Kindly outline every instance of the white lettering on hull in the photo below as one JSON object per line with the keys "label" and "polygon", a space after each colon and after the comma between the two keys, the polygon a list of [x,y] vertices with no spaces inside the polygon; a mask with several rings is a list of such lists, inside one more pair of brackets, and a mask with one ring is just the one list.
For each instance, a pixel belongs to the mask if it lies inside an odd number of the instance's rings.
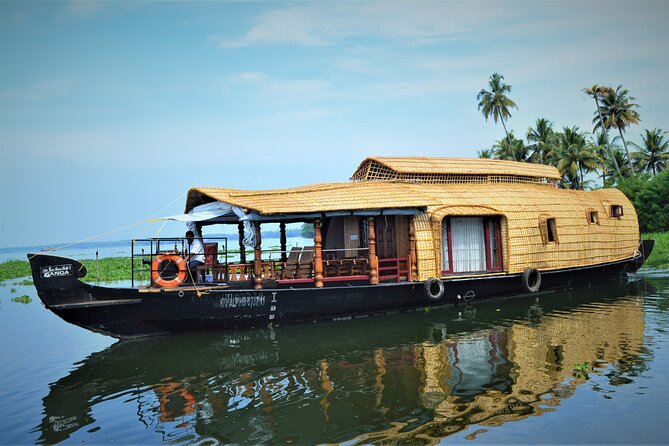
{"label": "white lettering on hull", "polygon": [[255,308],[264,307],[266,299],[264,293],[247,292],[249,293],[227,293],[219,299],[219,306],[222,308]]}
{"label": "white lettering on hull", "polygon": [[52,265],[40,267],[40,274],[41,278],[48,278],[69,276],[72,275],[72,264],[64,264],[62,265]]}

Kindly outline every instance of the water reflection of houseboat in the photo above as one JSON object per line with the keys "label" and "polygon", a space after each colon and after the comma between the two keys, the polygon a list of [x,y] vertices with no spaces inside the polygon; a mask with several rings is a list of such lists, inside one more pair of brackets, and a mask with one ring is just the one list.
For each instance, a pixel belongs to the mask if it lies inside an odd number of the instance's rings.
{"label": "water reflection of houseboat", "polygon": [[[103,402],[121,404],[117,409],[139,414],[142,423],[155,432],[164,432],[163,442],[190,436],[236,443],[290,441],[300,443],[347,441],[367,443],[376,438],[404,442],[419,438],[432,442],[473,425],[493,426],[553,410],[584,381],[571,378],[574,363],[587,361],[598,369],[627,361],[643,348],[643,310],[640,299],[624,297],[627,289],[595,287],[566,299],[520,299],[509,302],[502,319],[490,304],[481,304],[476,315],[459,315],[457,309],[360,321],[322,325],[236,332],[225,336],[200,335],[161,338],[118,344],[85,360],[79,368],[52,385],[44,401],[45,417],[39,428],[44,443],[56,443],[94,422],[94,406]],[[402,329],[395,324],[402,318]]]}

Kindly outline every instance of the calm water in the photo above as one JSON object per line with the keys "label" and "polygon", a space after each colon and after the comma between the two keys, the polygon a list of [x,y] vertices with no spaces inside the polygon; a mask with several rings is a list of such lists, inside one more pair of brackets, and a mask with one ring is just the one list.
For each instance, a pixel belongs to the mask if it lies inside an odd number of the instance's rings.
{"label": "calm water", "polygon": [[[176,336],[121,342],[66,324],[43,308],[33,288],[6,283],[0,292],[0,443],[52,443],[215,444],[305,444],[328,443],[354,444],[551,443],[666,443],[669,436],[669,271],[645,273],[632,282],[495,302],[475,302],[470,306],[339,322],[201,335]],[[589,362],[589,379],[573,376],[574,364]],[[11,299],[24,293],[34,298],[30,304],[14,303]]]}

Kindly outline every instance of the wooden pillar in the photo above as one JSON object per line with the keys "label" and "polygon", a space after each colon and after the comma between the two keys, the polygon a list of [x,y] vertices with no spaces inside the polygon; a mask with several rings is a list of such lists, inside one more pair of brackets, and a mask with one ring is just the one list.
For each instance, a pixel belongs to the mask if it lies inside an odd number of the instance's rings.
{"label": "wooden pillar", "polygon": [[322,251],[322,244],[321,223],[321,219],[316,219],[313,224],[314,230],[314,265],[315,287],[323,287],[323,274]]}
{"label": "wooden pillar", "polygon": [[368,217],[368,230],[369,252],[370,276],[370,284],[374,285],[378,284],[378,260],[376,252],[375,217]]}
{"label": "wooden pillar", "polygon": [[413,215],[409,217],[409,249],[410,263],[409,267],[410,271],[410,275],[409,280],[417,280],[417,262],[416,239],[415,222],[415,218]]}
{"label": "wooden pillar", "polygon": [[287,262],[286,243],[286,225],[283,221],[280,224],[280,240],[281,258],[281,262],[284,262],[283,263]]}
{"label": "wooden pillar", "polygon": [[255,286],[254,288],[258,290],[262,289],[262,264],[261,237],[260,222],[254,222],[255,230],[255,236],[254,259],[254,276]]}
{"label": "wooden pillar", "polygon": [[239,243],[240,259],[240,263],[246,263],[246,258],[245,247],[243,243],[244,237],[244,226],[243,222],[240,221],[238,224]]}

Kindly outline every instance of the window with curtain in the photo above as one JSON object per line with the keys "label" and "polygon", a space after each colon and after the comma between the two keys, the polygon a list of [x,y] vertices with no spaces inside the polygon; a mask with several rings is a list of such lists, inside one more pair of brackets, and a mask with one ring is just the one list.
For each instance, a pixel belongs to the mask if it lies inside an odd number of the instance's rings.
{"label": "window with curtain", "polygon": [[502,270],[501,254],[500,223],[499,217],[455,217],[444,219],[442,223],[442,273],[471,272],[497,270]]}
{"label": "window with curtain", "polygon": [[483,222],[483,218],[471,217],[465,218],[451,218],[451,239],[453,266],[453,272],[480,271],[485,270],[485,242]]}

